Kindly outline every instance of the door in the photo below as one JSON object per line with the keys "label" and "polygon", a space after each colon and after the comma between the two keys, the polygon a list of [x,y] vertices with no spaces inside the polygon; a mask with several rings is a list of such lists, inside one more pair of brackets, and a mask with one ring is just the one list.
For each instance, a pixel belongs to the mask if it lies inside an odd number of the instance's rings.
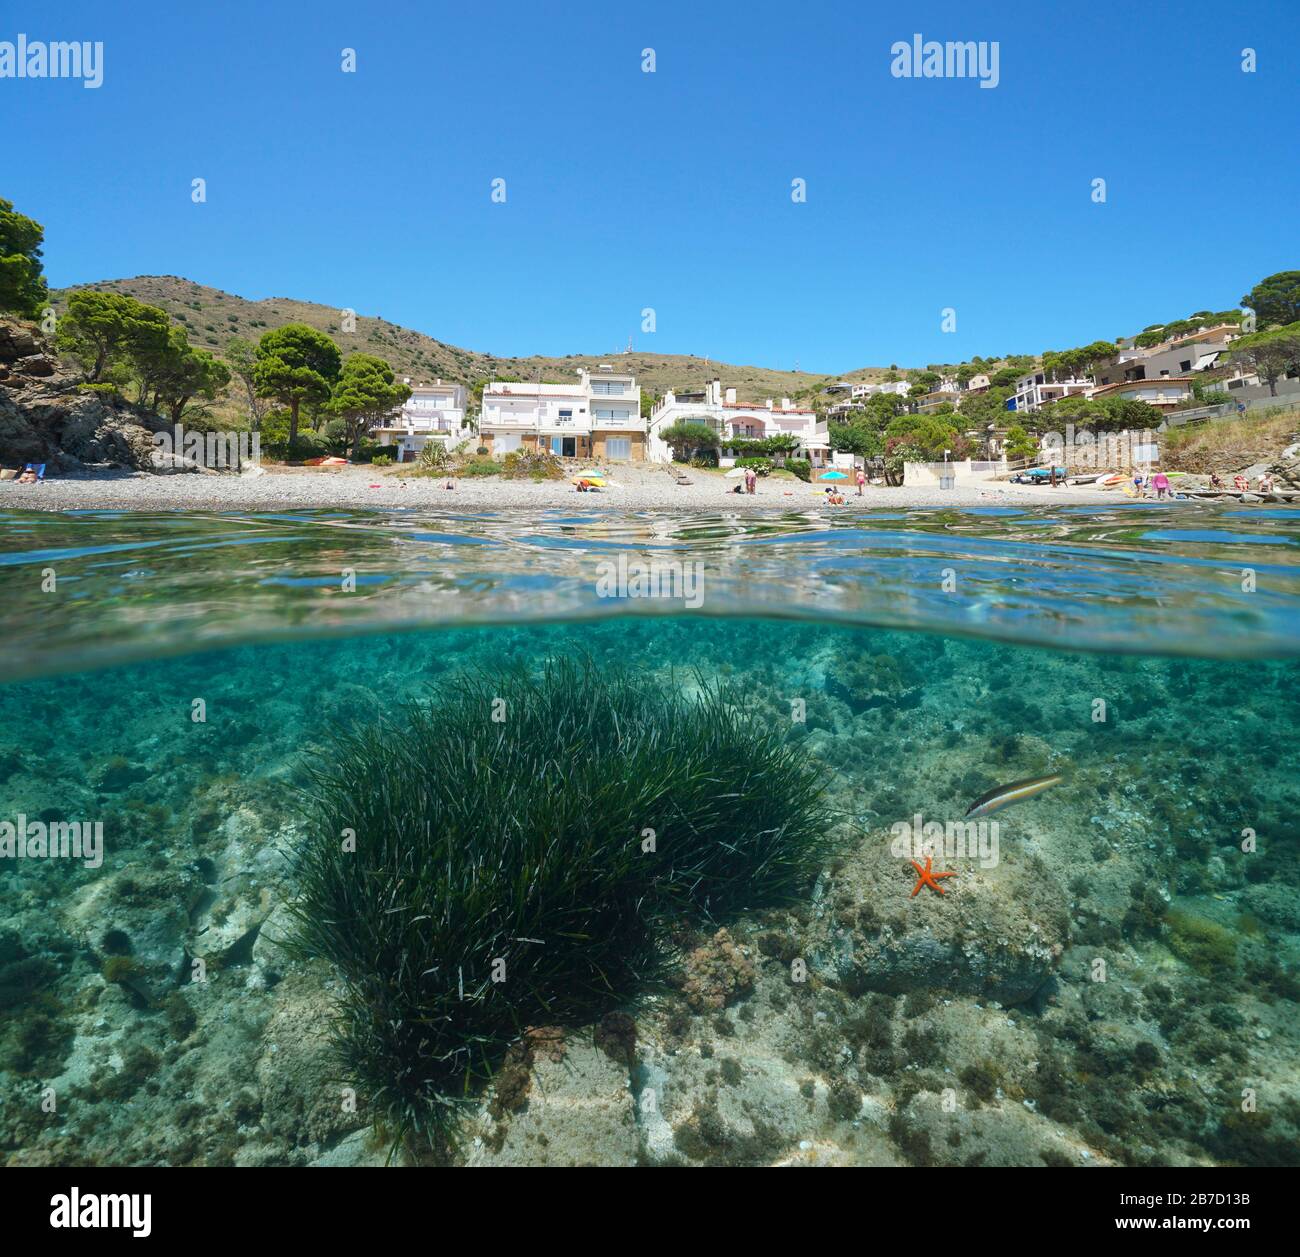
{"label": "door", "polygon": [[564,457],[572,458],[576,456],[576,439],[572,437],[561,437],[562,445],[562,453]]}
{"label": "door", "polygon": [[626,460],[630,458],[631,446],[631,438],[607,438],[605,442],[606,457],[611,460]]}

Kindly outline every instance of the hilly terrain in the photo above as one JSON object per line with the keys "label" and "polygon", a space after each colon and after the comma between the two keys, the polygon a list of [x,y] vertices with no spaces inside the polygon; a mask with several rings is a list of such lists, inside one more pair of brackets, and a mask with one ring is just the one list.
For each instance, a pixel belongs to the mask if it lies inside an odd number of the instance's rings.
{"label": "hilly terrain", "polygon": [[561,357],[499,357],[490,353],[462,348],[376,317],[356,315],[354,332],[341,331],[342,311],[328,306],[279,297],[252,301],[175,276],[140,276],[126,279],[106,280],[50,292],[52,306],[62,314],[69,293],[81,288],[126,294],[161,308],[186,329],[190,343],[222,357],[229,338],[239,335],[255,343],[268,330],[292,322],[304,322],[331,336],[346,354],[364,351],[385,358],[400,377],[409,377],[413,383],[431,383],[438,378],[468,384],[495,378],[563,383],[572,382],[579,367],[593,369],[604,362],[635,375],[644,392],[653,397],[672,389],[698,388],[715,378],[735,389],[741,401],[758,402],[770,397],[810,397],[815,390],[835,378],[867,380],[884,376],[886,368],[863,368],[840,377],[723,363],[690,355],[653,354],[635,350],[613,354],[574,354]]}

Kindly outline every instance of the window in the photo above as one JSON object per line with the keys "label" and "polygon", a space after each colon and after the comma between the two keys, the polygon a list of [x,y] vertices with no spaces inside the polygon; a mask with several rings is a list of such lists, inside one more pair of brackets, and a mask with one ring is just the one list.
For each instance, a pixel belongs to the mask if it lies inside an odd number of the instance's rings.
{"label": "window", "polygon": [[622,460],[629,459],[631,454],[631,438],[608,438],[605,443],[606,458],[613,460]]}
{"label": "window", "polygon": [[625,391],[625,384],[620,381],[606,381],[598,380],[593,382],[592,388],[593,394],[605,396],[621,396]]}

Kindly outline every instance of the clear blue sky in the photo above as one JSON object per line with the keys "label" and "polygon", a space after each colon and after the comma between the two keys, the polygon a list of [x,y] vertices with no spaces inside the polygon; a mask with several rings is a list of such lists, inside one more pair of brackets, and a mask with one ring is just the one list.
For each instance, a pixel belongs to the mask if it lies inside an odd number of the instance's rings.
{"label": "clear blue sky", "polygon": [[[1300,4],[1295,0],[1187,0],[1174,6],[1098,1],[1070,11],[1054,0],[999,4],[770,2],[442,3],[90,3],[5,5],[0,38],[103,40],[105,84],[95,91],[69,81],[0,81],[0,115],[12,120],[0,193],[46,226],[47,275],[54,286],[141,274],[177,274],[248,297],[292,296],[379,315],[449,342],[502,355],[610,352],[633,335],[639,349],[826,372],[894,362],[906,365],[1073,345],[1207,308],[1231,308],[1260,276],[1300,266]],[[1001,82],[892,78],[890,45],[913,37],[998,41]],[[357,49],[357,74],[339,71],[342,48]],[[639,332],[642,307],[656,309],[657,333]],[[191,203],[192,178],[207,179],[207,204]],[[1258,72],[1241,72],[1242,48],[1258,50]],[[940,332],[942,308],[957,310],[957,333]],[[791,203],[793,178],[807,179],[807,204]],[[507,203],[490,202],[492,179],[506,179]],[[1095,177],[1107,179],[1107,203],[1089,199]],[[640,71],[645,47],[656,50],[657,72]]]}

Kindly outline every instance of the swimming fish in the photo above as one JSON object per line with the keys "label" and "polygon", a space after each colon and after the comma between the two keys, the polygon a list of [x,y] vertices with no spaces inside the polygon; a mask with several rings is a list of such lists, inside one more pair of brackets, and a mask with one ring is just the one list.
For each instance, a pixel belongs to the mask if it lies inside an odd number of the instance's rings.
{"label": "swimming fish", "polygon": [[1012,803],[1033,797],[1064,779],[1064,774],[1051,774],[1044,776],[1027,779],[996,787],[979,796],[970,806],[965,814],[966,819],[978,816],[986,815]]}

